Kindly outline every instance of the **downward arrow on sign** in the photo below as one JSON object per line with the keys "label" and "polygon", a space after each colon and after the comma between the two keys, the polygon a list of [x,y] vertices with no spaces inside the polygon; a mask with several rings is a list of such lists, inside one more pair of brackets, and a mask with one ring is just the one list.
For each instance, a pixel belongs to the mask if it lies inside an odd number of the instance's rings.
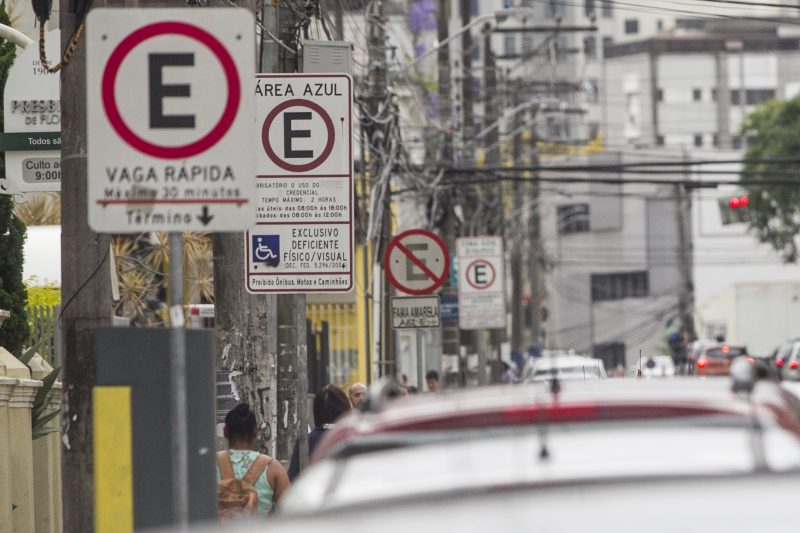
{"label": "downward arrow on sign", "polygon": [[208,206],[203,206],[201,215],[197,216],[198,220],[205,226],[209,225],[208,224],[214,217],[213,215],[209,215],[209,210]]}

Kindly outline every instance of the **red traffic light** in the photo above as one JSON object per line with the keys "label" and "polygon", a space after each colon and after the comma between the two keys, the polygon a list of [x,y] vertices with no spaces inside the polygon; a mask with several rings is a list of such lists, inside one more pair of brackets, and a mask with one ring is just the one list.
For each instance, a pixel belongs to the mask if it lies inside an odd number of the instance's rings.
{"label": "red traffic light", "polygon": [[747,207],[749,203],[749,198],[746,196],[742,196],[740,197],[733,197],[729,199],[729,206],[733,209],[737,209],[741,207]]}

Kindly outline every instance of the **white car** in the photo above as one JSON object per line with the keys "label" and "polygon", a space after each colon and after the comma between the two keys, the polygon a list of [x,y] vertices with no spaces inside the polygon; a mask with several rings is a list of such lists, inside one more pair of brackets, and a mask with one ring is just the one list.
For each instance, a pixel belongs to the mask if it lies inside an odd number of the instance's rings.
{"label": "white car", "polygon": [[559,380],[572,381],[589,381],[605,379],[607,375],[602,360],[582,355],[561,354],[557,355],[548,355],[538,358],[530,358],[523,369],[522,380],[528,382],[546,381],[556,376]]}
{"label": "white car", "polygon": [[[676,376],[676,366],[671,356],[667,355],[654,355],[643,357],[641,361],[641,377],[646,379],[659,378],[667,378]],[[639,376],[640,365],[638,362],[629,368],[629,374],[635,377]]]}

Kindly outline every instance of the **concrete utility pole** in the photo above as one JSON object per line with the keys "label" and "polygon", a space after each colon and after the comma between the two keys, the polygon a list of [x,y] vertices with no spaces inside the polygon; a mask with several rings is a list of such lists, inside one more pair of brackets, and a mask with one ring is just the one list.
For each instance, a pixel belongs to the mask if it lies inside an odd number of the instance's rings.
{"label": "concrete utility pole", "polygon": [[[217,361],[217,371],[233,375],[233,380],[241,402],[247,402],[255,412],[259,429],[256,447],[260,452],[275,455],[274,438],[276,431],[277,388],[276,377],[276,296],[253,295],[247,292],[242,267],[245,263],[244,236],[238,233],[216,233],[212,234],[213,250],[215,309],[215,334]],[[262,47],[262,60],[263,65],[264,49],[268,47]],[[246,7],[253,9],[253,5],[247,3]]]}
{"label": "concrete utility pole", "polygon": [[[92,390],[95,380],[94,328],[111,324],[112,307],[109,259],[111,237],[93,232],[88,225],[88,210],[86,142],[86,48],[81,42],[70,62],[61,72],[62,143],[61,154],[62,183],[61,204],[62,286],[62,312],[60,318],[63,335],[63,417],[62,462],[64,531],[94,532],[94,486],[92,424]],[[60,26],[62,30],[62,49],[66,49],[73,30],[80,24],[71,5],[64,4],[60,13]]]}
{"label": "concrete utility pole", "polygon": [[[500,98],[497,88],[498,73],[495,55],[492,49],[492,28],[487,24],[484,28],[484,107],[485,123],[493,125],[498,123]],[[488,214],[486,228],[488,234],[503,236],[504,228],[503,183],[499,182],[495,184],[488,184],[484,189],[484,200],[488,208]],[[500,124],[490,130],[484,137],[485,154],[485,164],[490,167],[497,167],[500,163],[500,145],[499,138]],[[492,345],[499,357],[501,343],[505,340],[505,330],[491,330]],[[479,381],[483,384],[486,380],[486,357],[485,350],[479,350]]]}
{"label": "concrete utility pole", "polygon": [[[369,114],[367,132],[369,147],[368,173],[371,182],[370,189],[380,185],[379,180],[384,171],[386,149],[388,145],[387,140],[386,121],[390,112],[387,87],[386,39],[385,26],[386,22],[384,0],[376,0],[370,4],[367,14],[367,32],[369,56],[368,93],[367,109]],[[382,209],[382,216],[380,222],[380,236],[374,254],[376,260],[373,266],[376,271],[381,271],[380,282],[380,301],[381,305],[380,322],[380,355],[381,361],[377,375],[395,376],[397,370],[395,348],[395,337],[391,322],[391,304],[392,288],[380,266],[392,232],[390,187],[386,185],[387,189],[383,206],[372,206],[373,210]]]}
{"label": "concrete utility pole", "polygon": [[[277,412],[276,457],[287,465],[289,461],[296,441],[300,454],[300,466],[304,468],[308,458],[308,415],[307,402],[308,386],[307,363],[307,333],[306,298],[305,294],[289,294],[277,296]],[[295,12],[287,2],[281,2],[278,9],[278,30],[277,35],[289,49],[299,50],[298,40],[299,22]],[[299,72],[298,54],[281,47],[279,54],[280,72]]]}
{"label": "concrete utility pole", "polygon": [[[697,339],[694,325],[693,307],[694,303],[694,294],[692,264],[693,264],[691,239],[690,235],[691,227],[689,216],[690,210],[690,198],[686,189],[680,185],[675,185],[676,216],[678,243],[678,264],[680,269],[681,281],[679,293],[679,313],[684,333],[689,337],[689,342]],[[684,179],[688,181],[688,175],[684,171]]]}
{"label": "concrete utility pole", "polygon": [[[523,223],[514,223],[523,220],[523,184],[518,180],[513,182],[513,201],[514,222],[510,225],[511,235],[511,274],[512,284],[511,297],[512,333],[511,350],[518,353],[522,352],[523,323],[522,310],[523,279],[522,274]],[[522,159],[522,131],[518,131],[522,128],[524,115],[516,112],[513,122],[513,160],[515,166],[526,164]],[[513,104],[517,107],[522,101],[522,83],[516,83],[513,99]]]}
{"label": "concrete utility pole", "polygon": [[[444,129],[441,133],[439,159],[439,164],[446,167],[454,163],[452,100],[449,44],[438,47],[437,51],[438,97],[438,112],[440,123]],[[454,253],[457,234],[456,222],[453,210],[458,192],[454,190],[442,194],[440,200],[441,207],[445,213],[441,226],[442,236],[449,253]],[[442,321],[442,354],[460,357],[460,332],[457,321]],[[440,44],[449,40],[449,25],[450,15],[449,2],[445,0],[438,0],[437,40]],[[467,93],[468,80],[464,79],[462,85],[463,104],[464,114],[469,106],[469,120],[472,121],[471,104],[471,92]],[[441,293],[444,298],[450,299],[457,298],[457,287],[453,286],[448,278]],[[462,47],[466,39],[471,42],[470,30],[462,32]],[[471,66],[471,58],[463,57],[464,70],[467,71],[467,65]],[[463,20],[464,14],[462,0],[461,14]],[[467,5],[467,17],[469,17],[469,5]],[[431,215],[437,217],[436,212]]]}

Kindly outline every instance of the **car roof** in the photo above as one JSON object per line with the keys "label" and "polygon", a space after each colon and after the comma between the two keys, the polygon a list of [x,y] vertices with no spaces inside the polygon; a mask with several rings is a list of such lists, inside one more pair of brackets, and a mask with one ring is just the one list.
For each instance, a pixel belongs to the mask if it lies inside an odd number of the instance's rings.
{"label": "car roof", "polygon": [[573,367],[590,366],[594,367],[599,366],[603,363],[601,360],[585,356],[575,355],[562,355],[554,357],[542,357],[533,359],[530,361],[534,368],[538,369],[547,368],[558,368]]}
{"label": "car roof", "polygon": [[462,492],[444,493],[436,496],[422,495],[399,500],[360,504],[348,508],[317,512],[307,516],[282,516],[280,511],[268,521],[215,524],[195,529],[198,533],[279,531],[285,533],[303,533],[323,530],[329,533],[348,533],[355,529],[388,533],[406,533],[410,531],[437,531],[441,533],[488,530],[512,533],[562,533],[566,531],[591,531],[601,533],[658,533],[724,531],[728,533],[750,533],[756,531],[775,533],[794,533],[797,527],[796,506],[796,490],[800,483],[800,475],[792,473],[733,476],[704,476],[654,479],[631,479],[609,482],[529,487],[521,486]]}
{"label": "car roof", "polygon": [[[535,423],[544,411],[552,422],[558,416],[564,416],[573,421],[619,416],[642,416],[644,412],[656,416],[675,416],[705,413],[725,413],[749,416],[750,406],[747,400],[734,393],[729,379],[679,378],[657,382],[650,380],[623,379],[588,382],[562,382],[557,397],[550,393],[550,383],[531,383],[463,389],[419,395],[389,401],[377,412],[353,411],[346,415],[328,431],[315,452],[315,458],[332,453],[357,437],[395,431],[418,431]],[[788,394],[772,382],[763,381],[756,384],[751,398],[757,405],[767,404],[776,413],[785,415],[788,408]],[[780,422],[797,430],[797,420],[787,415]],[[626,414],[611,414],[606,410],[612,407],[630,411]]]}

